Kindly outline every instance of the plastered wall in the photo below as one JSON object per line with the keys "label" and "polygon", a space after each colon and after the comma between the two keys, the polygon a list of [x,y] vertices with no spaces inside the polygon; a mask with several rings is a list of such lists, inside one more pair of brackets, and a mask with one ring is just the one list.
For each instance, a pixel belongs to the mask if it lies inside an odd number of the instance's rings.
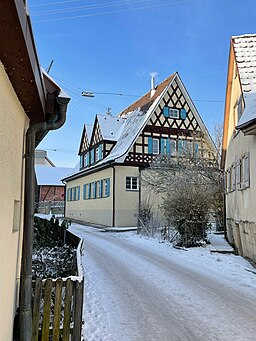
{"label": "plastered wall", "polygon": [[13,324],[14,312],[15,314],[18,293],[17,289],[19,284],[21,251],[23,208],[23,197],[24,161],[23,157],[24,153],[25,133],[29,123],[28,119],[18,99],[6,74],[3,66],[0,62],[0,161],[0,253],[0,333],[0,341],[12,341]]}

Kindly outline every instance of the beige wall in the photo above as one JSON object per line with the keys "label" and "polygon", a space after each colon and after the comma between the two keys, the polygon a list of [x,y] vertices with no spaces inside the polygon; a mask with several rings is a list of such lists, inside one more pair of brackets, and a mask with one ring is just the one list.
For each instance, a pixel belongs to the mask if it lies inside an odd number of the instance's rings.
{"label": "beige wall", "polygon": [[232,85],[231,101],[228,134],[228,141],[225,165],[225,172],[235,162],[244,155],[249,152],[250,162],[250,186],[242,190],[238,189],[226,194],[226,204],[227,232],[228,238],[230,242],[234,243],[239,253],[256,261],[256,211],[255,207],[256,197],[256,178],[255,174],[256,164],[256,156],[255,152],[256,142],[256,136],[245,136],[241,131],[237,132],[235,130],[235,126],[237,123],[234,107],[241,93],[241,91],[238,77],[235,77],[235,73],[234,71],[233,86]]}
{"label": "beige wall", "polygon": [[18,280],[20,272],[21,234],[22,232],[23,202],[22,190],[23,186],[24,164],[23,160],[24,148],[24,136],[29,122],[5,72],[3,65],[0,63],[0,142],[0,186],[1,190],[0,207],[0,291],[1,295],[0,314],[0,341],[7,341],[12,340],[13,322],[14,314],[16,309]]}
{"label": "beige wall", "polygon": [[[81,178],[76,180],[70,181],[67,184],[67,190],[72,187],[80,186],[80,200],[76,201],[66,201],[66,217],[79,220],[86,223],[103,225],[108,226],[113,226],[113,208],[115,206],[115,222],[114,226],[137,226],[137,218],[139,195],[139,191],[126,191],[125,187],[126,183],[126,176],[139,176],[139,171],[137,167],[133,167],[115,166],[115,205],[113,206],[114,174],[114,171],[112,167],[106,169]],[[110,196],[105,198],[88,199],[84,200],[83,197],[83,185],[96,181],[98,181],[106,178],[110,178]]]}

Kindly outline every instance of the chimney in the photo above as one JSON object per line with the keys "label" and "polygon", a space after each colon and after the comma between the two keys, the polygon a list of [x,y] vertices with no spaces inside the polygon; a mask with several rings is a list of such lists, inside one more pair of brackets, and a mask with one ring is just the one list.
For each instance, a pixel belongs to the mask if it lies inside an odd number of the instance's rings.
{"label": "chimney", "polygon": [[155,86],[155,79],[156,73],[152,73],[150,74],[151,78],[151,83],[150,94],[150,98],[153,97],[156,91]]}

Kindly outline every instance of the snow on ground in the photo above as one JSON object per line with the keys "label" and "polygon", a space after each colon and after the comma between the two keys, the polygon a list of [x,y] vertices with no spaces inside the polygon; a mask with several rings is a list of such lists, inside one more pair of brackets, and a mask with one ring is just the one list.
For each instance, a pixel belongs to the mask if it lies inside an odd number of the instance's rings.
{"label": "snow on ground", "polygon": [[[222,311],[214,311],[215,306],[206,307],[207,295],[201,297],[197,292],[198,288],[194,285],[192,297],[183,298],[182,287],[186,292],[188,280],[184,276],[186,269],[194,274],[191,278],[193,283],[197,275],[208,280],[208,287],[211,291],[211,282],[220,287],[212,299],[221,301],[222,286],[226,296],[234,291],[236,296],[246,294],[246,299],[253,302],[256,298],[256,275],[246,270],[254,270],[253,266],[242,257],[231,254],[210,253],[211,249],[219,249],[223,250],[232,249],[225,241],[222,235],[210,234],[209,238],[212,244],[204,247],[183,250],[175,249],[171,246],[156,239],[140,236],[133,232],[114,233],[83,226],[78,224],[72,224],[70,230],[84,239],[84,248],[83,265],[85,273],[84,312],[84,328],[83,333],[85,341],[108,341],[153,340],[153,337],[141,338],[136,330],[137,326],[133,324],[132,314],[136,315],[136,311],[132,312],[128,310],[129,301],[135,299],[132,291],[127,293],[130,297],[125,305],[121,299],[126,293],[118,293],[106,275],[108,271],[117,282],[116,272],[122,271],[122,265],[118,270],[112,269],[106,269],[110,263],[104,259],[104,255],[100,258],[101,249],[109,253],[109,260],[125,261],[128,271],[136,275],[132,278],[139,291],[140,278],[144,277],[147,284],[151,280],[160,292],[162,289],[166,296],[172,291],[173,299],[176,303],[183,302],[183,306],[187,306],[187,310],[191,309],[191,314],[187,316],[187,320],[196,312],[198,319],[208,324],[207,316],[213,316],[209,333],[207,340],[254,340],[251,336],[254,332],[252,328],[244,338],[238,336],[234,338],[233,331],[236,327],[236,317],[226,302]],[[155,253],[164,260],[180,267],[183,271],[180,277],[184,279],[184,286],[181,278],[172,278],[171,283],[164,273],[157,272],[157,259],[153,260]],[[160,337],[154,340],[206,340],[200,333],[193,337],[180,338],[178,325],[176,320],[177,337],[172,339],[167,336]],[[128,252],[128,248],[137,252],[141,252],[141,264],[138,264],[138,257]],[[217,334],[215,328],[224,328],[225,332],[223,335]],[[129,331],[133,330],[135,334],[126,334],[127,323],[131,325]],[[230,318],[234,326],[229,330],[228,318]],[[190,321],[192,330],[196,329],[195,322]],[[121,278],[119,285],[125,287]],[[96,240],[95,246],[90,243]],[[246,320],[242,316],[240,322]],[[202,305],[205,310],[202,314]],[[122,315],[126,316],[123,322]],[[143,304],[138,300],[138,305]],[[237,301],[231,301],[233,305]],[[212,327],[212,337],[210,333]],[[231,317],[227,316],[230,312]]]}

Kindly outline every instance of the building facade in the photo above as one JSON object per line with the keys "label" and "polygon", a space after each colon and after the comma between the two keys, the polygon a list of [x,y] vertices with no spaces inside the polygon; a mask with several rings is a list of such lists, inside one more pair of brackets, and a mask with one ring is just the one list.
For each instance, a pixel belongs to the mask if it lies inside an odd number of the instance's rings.
{"label": "building facade", "polygon": [[[64,179],[66,186],[66,217],[92,224],[97,224],[111,227],[118,226],[137,226],[139,209],[146,192],[141,181],[142,172],[155,160],[162,155],[175,157],[188,147],[196,153],[208,154],[213,152],[215,148],[206,128],[189,95],[178,73],[174,73],[156,87],[152,85],[151,90],[115,117],[108,114],[96,116],[93,126],[84,126],[79,152],[80,160],[80,171]],[[157,210],[159,205],[155,205]]]}
{"label": "building facade", "polygon": [[231,38],[228,72],[224,125],[221,166],[225,172],[226,212],[226,216],[227,236],[230,243],[234,244],[240,254],[251,259],[256,262],[256,213],[254,208],[254,204],[256,199],[256,178],[254,171],[256,164],[256,157],[255,153],[256,143],[256,41],[256,35],[244,35]]}
{"label": "building facade", "polygon": [[[24,216],[25,212],[24,203],[27,194],[24,189],[25,177],[27,173],[25,165],[28,151],[26,147],[26,138],[29,127],[40,122],[48,122],[55,110],[51,104],[55,101],[54,97],[59,95],[60,89],[47,76],[42,74],[38,61],[29,18],[24,1],[16,1],[2,0],[0,4],[0,12],[4,14],[4,19],[0,23],[0,122],[0,185],[1,189],[0,210],[0,272],[1,276],[0,287],[1,296],[0,315],[0,340],[9,341],[15,339],[18,328],[14,328],[14,321],[19,301],[21,270],[21,254],[26,255],[26,250],[22,247],[24,236]],[[36,144],[41,141],[46,132],[40,133],[35,136]],[[56,93],[52,98],[53,102],[48,100],[53,88]]]}

